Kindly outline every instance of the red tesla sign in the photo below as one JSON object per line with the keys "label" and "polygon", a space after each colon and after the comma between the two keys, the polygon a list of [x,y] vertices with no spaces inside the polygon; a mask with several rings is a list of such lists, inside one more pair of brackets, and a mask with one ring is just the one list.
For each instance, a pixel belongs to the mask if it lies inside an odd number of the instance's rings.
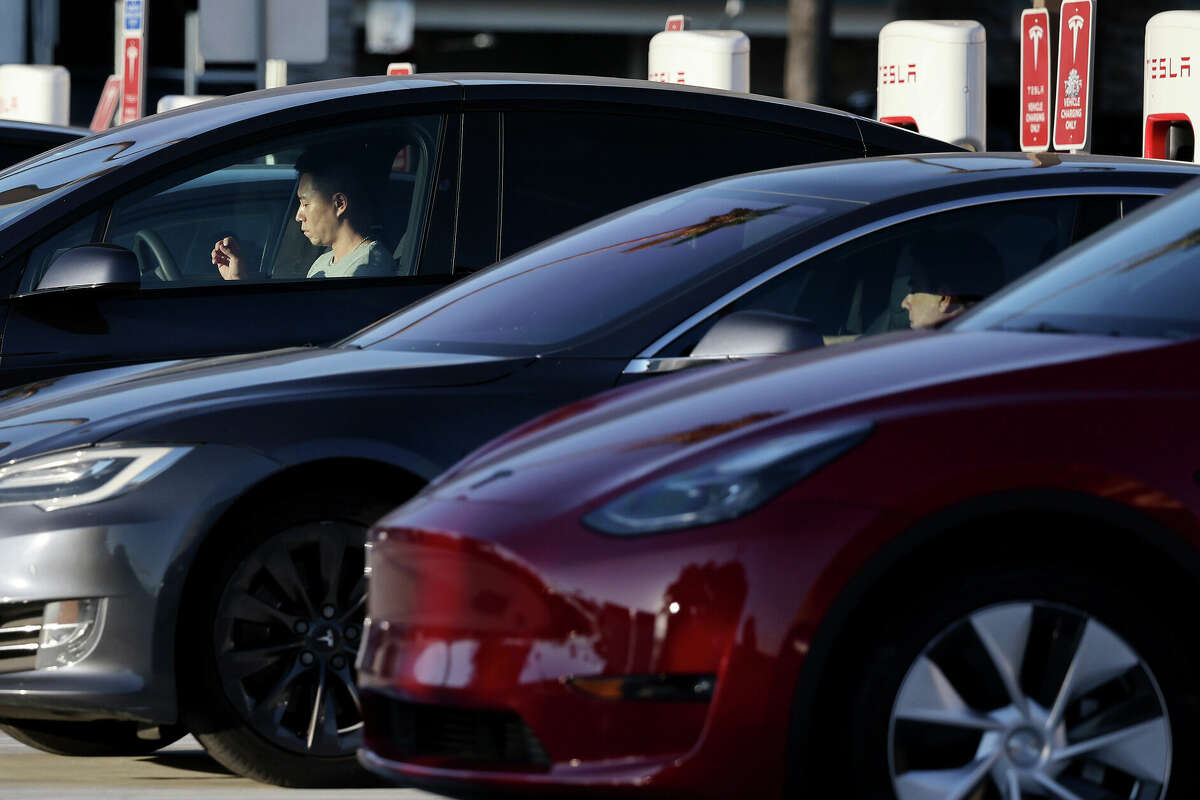
{"label": "red tesla sign", "polygon": [[1089,147],[1090,119],[1090,86],[1094,29],[1093,24],[1093,4],[1091,0],[1067,0],[1061,5],[1054,133],[1054,147],[1061,150],[1085,150]]}
{"label": "red tesla sign", "polygon": [[120,76],[110,75],[105,84],[99,101],[90,124],[90,129],[97,132],[108,129],[112,125],[115,114],[118,108],[122,91]]}
{"label": "red tesla sign", "polygon": [[120,123],[124,123],[139,119],[142,115],[141,75],[142,71],[142,40],[140,36],[125,36],[123,50],[124,63]]}
{"label": "red tesla sign", "polygon": [[1049,150],[1051,101],[1050,29],[1049,12],[1045,9],[1025,9],[1021,17],[1021,56],[1020,79],[1021,94],[1020,137],[1021,149],[1025,151],[1044,151]]}

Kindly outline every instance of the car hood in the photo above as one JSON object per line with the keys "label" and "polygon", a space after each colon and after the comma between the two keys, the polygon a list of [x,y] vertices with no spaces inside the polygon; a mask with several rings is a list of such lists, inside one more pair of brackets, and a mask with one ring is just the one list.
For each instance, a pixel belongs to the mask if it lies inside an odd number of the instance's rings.
{"label": "car hood", "polygon": [[287,401],[297,398],[314,399],[326,394],[365,393],[387,389],[466,385],[491,380],[512,372],[528,361],[477,355],[401,352],[376,349],[304,347],[243,355],[155,363],[79,374],[17,387],[0,395],[0,462],[54,449],[85,445],[111,438],[136,425],[249,405]]}
{"label": "car hood", "polygon": [[[1163,341],[986,331],[973,333],[916,332],[876,337],[862,342],[717,368],[706,368],[595,397],[532,421],[467,457],[426,489],[423,495],[484,501],[553,503],[563,510],[690,459],[699,459],[736,439],[767,435],[781,428],[855,420],[872,422],[932,402],[976,401],[998,378],[1022,392],[1052,391],[1055,380],[1068,381],[1069,365],[1162,346]],[[1028,377],[1014,382],[1017,371]]]}

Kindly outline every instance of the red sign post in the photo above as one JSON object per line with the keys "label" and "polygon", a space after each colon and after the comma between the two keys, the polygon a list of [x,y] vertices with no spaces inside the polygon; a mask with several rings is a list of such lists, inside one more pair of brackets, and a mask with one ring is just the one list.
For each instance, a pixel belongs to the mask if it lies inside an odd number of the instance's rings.
{"label": "red sign post", "polygon": [[141,118],[143,114],[143,105],[145,74],[145,46],[146,0],[124,0],[118,34],[120,45],[121,101],[119,119],[121,124]]}
{"label": "red sign post", "polygon": [[1059,51],[1056,90],[1055,120],[1053,141],[1056,149],[1074,151],[1090,149],[1091,127],[1091,83],[1094,43],[1094,20],[1092,0],[1064,0],[1060,11]]}
{"label": "red sign post", "polygon": [[138,119],[142,116],[142,98],[141,83],[143,70],[142,61],[142,40],[140,36],[125,36],[123,49],[124,63],[122,82],[122,96],[120,120],[122,124]]}
{"label": "red sign post", "polygon": [[1021,56],[1020,79],[1021,99],[1020,122],[1020,145],[1024,152],[1043,152],[1049,150],[1050,140],[1051,69],[1050,58],[1050,27],[1049,12],[1045,9],[1025,9],[1021,16]]}
{"label": "red sign post", "polygon": [[90,129],[97,132],[108,129],[112,124],[121,99],[122,88],[120,76],[110,75],[104,86],[90,125]]}

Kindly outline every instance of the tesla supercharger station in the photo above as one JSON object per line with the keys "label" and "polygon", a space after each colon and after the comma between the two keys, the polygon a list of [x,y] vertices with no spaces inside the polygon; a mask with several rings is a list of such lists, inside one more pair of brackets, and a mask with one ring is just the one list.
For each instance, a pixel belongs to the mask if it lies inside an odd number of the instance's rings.
{"label": "tesla supercharger station", "polygon": [[18,120],[63,125],[69,124],[70,79],[68,70],[61,66],[16,64],[0,65],[0,119]]}
{"label": "tesla supercharger station", "polygon": [[1194,126],[1200,118],[1200,85],[1193,71],[1200,54],[1200,11],[1168,11],[1154,15],[1146,25],[1145,48],[1143,131],[1143,155],[1150,158],[1169,159],[1197,162],[1194,144]]}
{"label": "tesla supercharger station", "polygon": [[668,29],[653,36],[649,45],[648,78],[652,81],[701,86],[749,93],[749,39],[744,33],[734,30],[686,30],[682,22],[675,24],[672,17],[668,22]]}
{"label": "tesla supercharger station", "polygon": [[899,20],[887,24],[880,30],[878,54],[877,119],[917,131],[923,134],[977,150],[986,149],[986,39],[984,26],[973,20]]}

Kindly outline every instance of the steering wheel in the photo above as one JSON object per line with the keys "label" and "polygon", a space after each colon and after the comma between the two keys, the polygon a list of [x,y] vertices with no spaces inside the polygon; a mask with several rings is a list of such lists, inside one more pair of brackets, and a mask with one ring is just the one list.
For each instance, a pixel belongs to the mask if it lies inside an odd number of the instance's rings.
{"label": "steering wheel", "polygon": [[141,273],[152,272],[161,279],[165,281],[176,281],[181,279],[181,274],[169,250],[159,235],[151,229],[139,229],[134,236],[134,251],[138,252],[139,245],[143,243],[152,255],[157,264],[153,270],[147,269],[144,263]]}

